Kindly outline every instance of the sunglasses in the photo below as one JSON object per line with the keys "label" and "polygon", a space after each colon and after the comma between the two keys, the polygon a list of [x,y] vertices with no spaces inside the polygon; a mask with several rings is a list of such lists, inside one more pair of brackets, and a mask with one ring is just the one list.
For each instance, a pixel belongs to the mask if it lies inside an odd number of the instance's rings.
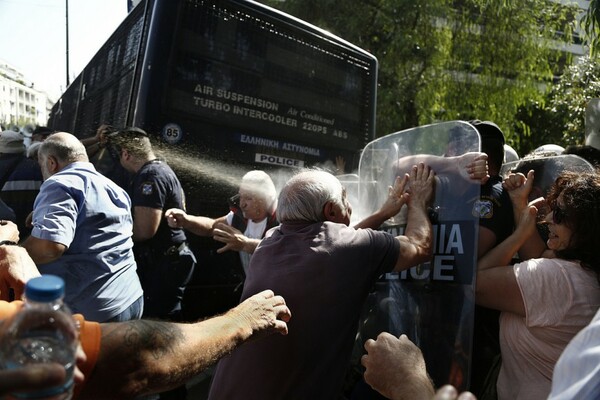
{"label": "sunglasses", "polygon": [[566,211],[562,208],[558,206],[556,202],[553,202],[552,207],[551,207],[553,215],[552,216],[552,220],[554,224],[560,224],[564,221],[567,216],[567,215]]}

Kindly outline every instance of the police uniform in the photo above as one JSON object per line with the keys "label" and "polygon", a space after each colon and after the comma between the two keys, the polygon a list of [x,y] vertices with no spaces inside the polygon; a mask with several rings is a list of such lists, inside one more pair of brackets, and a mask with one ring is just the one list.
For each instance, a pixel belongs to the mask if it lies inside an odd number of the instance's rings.
{"label": "police uniform", "polygon": [[499,176],[493,176],[481,188],[481,193],[480,198],[473,206],[472,212],[474,216],[479,218],[479,225],[488,228],[496,234],[496,245],[505,240],[513,231],[514,222],[512,204],[507,191],[502,188],[502,178]]}
{"label": "police uniform", "polygon": [[[196,262],[195,256],[187,244],[185,232],[178,228],[170,228],[163,217],[156,233],[151,239],[135,244],[134,249],[140,279],[144,292],[144,312],[143,317],[150,317],[177,320],[181,320],[181,305],[186,285],[191,279]],[[132,207],[138,206],[159,209],[163,212],[170,208],[176,208],[185,209],[185,196],[180,183],[174,172],[165,162],[158,160],[153,160],[144,164],[134,177],[132,182],[131,191]]]}
{"label": "police uniform", "polygon": [[[483,397],[486,386],[484,385],[489,372],[494,373],[498,371],[493,368],[495,364],[495,357],[500,355],[499,332],[499,311],[476,305],[473,336],[472,369],[470,390],[479,397]],[[479,200],[474,203],[472,210],[474,216],[479,217],[479,225],[489,229],[496,234],[496,246],[510,236],[514,226],[513,209],[511,200],[507,191],[502,188],[502,177],[493,175],[481,188],[481,194]],[[487,378],[492,380],[495,386],[494,378]]]}
{"label": "police uniform", "polygon": [[26,218],[33,209],[34,201],[40,190],[43,179],[41,169],[36,160],[25,157],[14,167],[12,172],[7,178],[3,186],[1,186],[1,191],[0,195],[7,206],[11,208],[15,213],[17,226],[22,238],[28,236],[32,229],[26,225]]}

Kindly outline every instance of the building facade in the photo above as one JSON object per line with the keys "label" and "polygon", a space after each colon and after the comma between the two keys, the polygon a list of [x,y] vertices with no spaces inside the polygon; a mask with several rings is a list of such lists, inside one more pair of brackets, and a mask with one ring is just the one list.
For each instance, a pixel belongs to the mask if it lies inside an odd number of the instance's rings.
{"label": "building facade", "polygon": [[46,125],[51,108],[53,103],[46,93],[35,89],[33,83],[26,81],[22,73],[5,61],[0,60],[0,124],[6,127],[15,125],[21,127],[28,124],[39,125]]}

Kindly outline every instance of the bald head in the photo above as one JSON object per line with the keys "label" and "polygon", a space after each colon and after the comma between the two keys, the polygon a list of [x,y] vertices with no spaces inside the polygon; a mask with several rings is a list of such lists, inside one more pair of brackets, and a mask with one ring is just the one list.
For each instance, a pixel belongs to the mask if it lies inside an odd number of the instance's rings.
{"label": "bald head", "polygon": [[323,214],[323,207],[328,201],[336,204],[340,207],[346,208],[343,191],[343,187],[337,178],[328,172],[317,170],[306,170],[295,175],[288,181],[280,192],[277,213],[278,218],[281,222],[298,221],[318,222],[326,220]]}
{"label": "bald head", "polygon": [[51,135],[44,141],[40,147],[38,155],[46,157],[50,156],[54,157],[60,163],[66,165],[75,162],[89,162],[89,160],[85,147],[78,138],[71,134],[66,132],[59,132]]}
{"label": "bald head", "polygon": [[59,132],[49,136],[40,146],[38,152],[38,161],[40,165],[44,179],[48,179],[48,177],[58,172],[70,164],[77,162],[90,162],[86,150],[83,144],[74,136],[65,132]]}

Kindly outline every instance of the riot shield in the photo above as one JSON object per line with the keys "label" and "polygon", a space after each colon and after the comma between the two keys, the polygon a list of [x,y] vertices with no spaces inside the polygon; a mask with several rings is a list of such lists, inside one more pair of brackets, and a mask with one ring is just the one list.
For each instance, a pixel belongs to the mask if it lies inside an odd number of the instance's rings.
{"label": "riot shield", "polygon": [[[540,156],[526,157],[516,161],[504,164],[499,174],[505,179],[512,172],[518,172],[527,175],[528,171],[534,170],[534,183],[529,197],[529,201],[546,196],[550,188],[558,176],[564,171],[577,172],[595,172],[593,167],[587,160],[575,155],[561,155],[548,157]],[[542,221],[550,210],[548,204],[543,204],[538,207],[538,221]],[[548,226],[545,224],[538,224],[537,228],[540,235],[545,242],[548,237]]]}
{"label": "riot shield", "polygon": [[540,197],[544,197],[555,180],[563,171],[582,172],[593,172],[594,169],[590,163],[581,157],[574,155],[558,155],[560,156],[542,157],[528,157],[512,162],[504,164],[501,169],[500,174],[503,178],[507,177],[510,172],[519,172],[527,175],[528,171],[534,170],[534,184],[529,199],[530,200]]}
{"label": "riot shield", "polygon": [[[349,202],[352,206],[359,204],[359,199],[358,195],[359,191],[359,176],[356,174],[340,174],[336,176],[340,182],[346,190],[347,198]],[[356,219],[356,214],[352,216]],[[351,220],[354,221],[354,219]]]}
{"label": "riot shield", "polygon": [[[438,157],[430,157],[435,163],[424,161],[436,171],[436,190],[434,203],[430,213],[434,234],[434,253],[431,261],[401,272],[386,274],[376,284],[363,309],[356,349],[361,349],[367,338],[374,338],[383,330],[395,335],[406,334],[423,352],[429,373],[437,386],[449,383],[461,390],[466,389],[469,383],[474,307],[474,284],[477,254],[478,218],[475,209],[480,193],[480,184],[464,176],[450,157],[480,150],[480,137],[474,127],[462,120],[425,126],[394,133],[369,143],[362,153],[359,168],[359,198],[358,213],[364,215],[372,213],[384,200],[395,177],[405,172],[425,154]],[[406,224],[406,206],[399,214],[386,222],[381,228],[395,235],[401,234]]]}

